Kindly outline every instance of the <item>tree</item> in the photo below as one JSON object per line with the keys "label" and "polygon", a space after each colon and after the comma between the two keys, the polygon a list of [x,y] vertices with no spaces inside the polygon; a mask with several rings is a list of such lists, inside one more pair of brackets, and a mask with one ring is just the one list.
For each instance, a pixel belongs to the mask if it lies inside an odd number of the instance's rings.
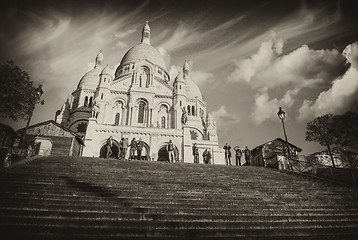
{"label": "tree", "polygon": [[336,134],[339,139],[338,143],[341,160],[344,165],[349,167],[356,168],[358,164],[358,152],[357,148],[358,142],[358,113],[350,111],[342,115],[333,116],[335,124]]}
{"label": "tree", "polygon": [[0,64],[0,117],[6,118],[10,118],[16,121],[19,119],[28,119],[32,112],[35,105],[38,100],[38,93],[34,87],[33,88],[33,83],[30,79],[29,74],[25,71],[21,70],[18,66],[15,65],[13,61],[9,61],[4,64]]}
{"label": "tree", "polygon": [[332,161],[332,166],[335,167],[335,165],[331,149],[331,146],[339,143],[340,142],[340,138],[338,137],[336,125],[338,123],[334,119],[332,114],[327,114],[316,118],[312,121],[307,123],[306,132],[306,140],[312,142],[310,141],[318,142],[320,145],[328,147],[327,148]]}
{"label": "tree", "polygon": [[336,132],[337,136],[339,139],[339,143],[338,143],[340,147],[350,145],[353,143],[358,143],[358,113],[350,111],[349,111],[342,115],[337,115],[333,117],[333,119],[335,123]]}

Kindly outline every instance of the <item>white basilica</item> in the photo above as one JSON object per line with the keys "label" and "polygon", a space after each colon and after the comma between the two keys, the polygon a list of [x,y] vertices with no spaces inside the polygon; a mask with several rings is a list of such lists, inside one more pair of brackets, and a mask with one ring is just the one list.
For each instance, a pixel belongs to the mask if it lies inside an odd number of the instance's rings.
{"label": "white basilica", "polygon": [[103,150],[107,140],[111,135],[114,141],[112,149],[114,154],[118,154],[118,144],[121,138],[128,138],[129,142],[133,139],[141,139],[144,143],[142,154],[151,160],[163,160],[167,159],[166,145],[170,139],[174,143],[176,160],[180,162],[193,162],[192,145],[196,143],[201,154],[205,149],[211,150],[214,164],[221,163],[222,157],[218,145],[218,137],[215,123],[207,109],[199,88],[191,79],[189,66],[186,61],[183,65],[183,71],[179,73],[173,81],[170,77],[164,59],[157,49],[152,46],[150,42],[151,30],[147,21],[142,31],[141,42],[127,51],[114,73],[104,62],[104,57],[101,51],[95,59],[95,67],[84,75],[79,82],[77,88],[72,94],[71,101],[67,101],[56,114],[56,121],[75,132],[84,137],[85,146],[82,151],[82,156],[103,156]]}

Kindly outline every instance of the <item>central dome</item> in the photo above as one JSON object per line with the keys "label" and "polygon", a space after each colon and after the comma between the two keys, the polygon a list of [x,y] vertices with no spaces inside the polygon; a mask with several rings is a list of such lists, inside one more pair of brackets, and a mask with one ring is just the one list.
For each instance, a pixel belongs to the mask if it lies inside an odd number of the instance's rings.
{"label": "central dome", "polygon": [[143,42],[133,47],[127,51],[122,60],[120,65],[122,65],[128,62],[136,61],[146,59],[156,65],[167,71],[165,62],[163,58],[163,57],[158,50],[149,44]]}

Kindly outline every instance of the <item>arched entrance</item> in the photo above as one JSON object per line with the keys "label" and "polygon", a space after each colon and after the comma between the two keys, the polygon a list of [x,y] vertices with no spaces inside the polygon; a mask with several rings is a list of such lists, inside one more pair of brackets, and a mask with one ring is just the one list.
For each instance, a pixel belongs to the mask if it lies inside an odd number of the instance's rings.
{"label": "arched entrance", "polygon": [[[117,158],[118,156],[119,150],[116,143],[113,143],[112,148],[111,146],[112,154],[108,157],[111,158]],[[100,157],[102,158],[106,158],[106,155],[107,149],[106,145],[103,145],[100,150]]]}
{"label": "arched entrance", "polygon": [[[143,148],[141,154],[141,159],[139,160],[149,160],[150,158],[150,150],[149,145],[145,142],[143,142]],[[135,149],[134,158],[134,159],[138,160],[138,154],[136,150]],[[126,158],[128,157],[129,158],[131,148],[129,147],[127,152],[127,156]]]}
{"label": "arched entrance", "polygon": [[[158,152],[158,159],[157,161],[169,162],[169,157],[167,149],[167,146],[165,145],[161,147]],[[175,146],[174,145],[175,162],[179,162],[179,151],[177,147]]]}

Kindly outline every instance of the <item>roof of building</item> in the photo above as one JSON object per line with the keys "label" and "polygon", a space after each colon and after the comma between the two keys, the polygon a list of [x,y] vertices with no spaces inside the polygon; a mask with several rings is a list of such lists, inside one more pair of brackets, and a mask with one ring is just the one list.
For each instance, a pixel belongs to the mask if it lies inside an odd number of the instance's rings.
{"label": "roof of building", "polygon": [[186,88],[186,94],[187,98],[192,99],[198,98],[198,99],[202,100],[202,94],[200,89],[190,78],[186,78],[185,80]]}
{"label": "roof of building", "polygon": [[126,54],[124,56],[120,64],[120,66],[128,62],[133,62],[146,59],[158,66],[167,71],[166,63],[165,62],[163,57],[158,50],[149,44],[145,43],[141,43],[137,45],[128,50]]}
{"label": "roof of building", "polygon": [[[52,124],[62,129],[72,135],[77,139],[79,143],[83,145],[84,143],[82,137],[75,132],[54,121],[55,120],[48,120],[43,122],[42,122],[32,125],[31,125],[27,128],[29,129],[41,126],[43,125]],[[18,130],[16,131],[21,134],[25,129],[26,128],[22,128]]]}
{"label": "roof of building", "polygon": [[[260,145],[255,147],[256,148],[251,149],[253,150],[257,148],[260,148],[274,141],[280,141],[285,143],[286,141],[281,138],[276,138],[276,139],[269,141]],[[292,144],[288,142],[289,145],[294,148],[297,149],[298,152],[300,152],[303,150],[297,146]]]}
{"label": "roof of building", "polygon": [[163,57],[157,49],[150,45],[150,28],[147,20],[144,27],[143,26],[141,43],[129,49],[122,59],[120,66],[127,63],[128,62],[133,62],[146,59],[152,63],[158,66],[167,71],[166,63],[165,62]]}
{"label": "roof of building", "polygon": [[98,66],[96,67],[85,74],[81,79],[78,84],[77,88],[96,89],[97,86],[99,81],[99,75],[101,74],[102,70],[102,68]]}
{"label": "roof of building", "polygon": [[107,64],[102,71],[101,74],[105,74],[110,76],[113,77],[112,74],[113,76],[113,71],[109,68],[108,64]]}

